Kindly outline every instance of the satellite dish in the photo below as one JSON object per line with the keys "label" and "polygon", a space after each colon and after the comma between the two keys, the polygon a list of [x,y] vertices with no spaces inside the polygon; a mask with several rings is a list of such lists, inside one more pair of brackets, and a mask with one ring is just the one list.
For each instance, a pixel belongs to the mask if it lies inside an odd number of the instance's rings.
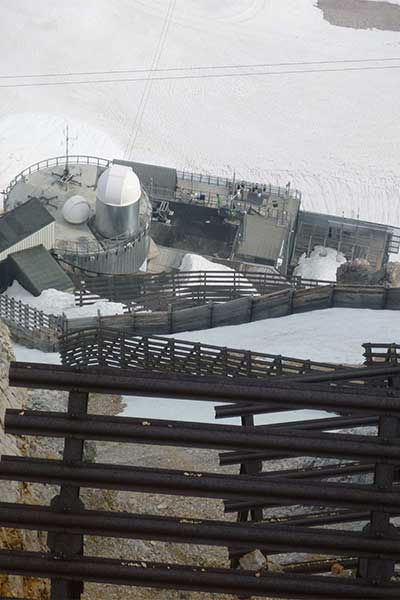
{"label": "satellite dish", "polygon": [[79,225],[84,223],[88,220],[90,216],[91,210],[90,206],[87,200],[82,196],[78,195],[74,195],[67,199],[62,209],[62,214],[65,221],[70,224],[75,225]]}

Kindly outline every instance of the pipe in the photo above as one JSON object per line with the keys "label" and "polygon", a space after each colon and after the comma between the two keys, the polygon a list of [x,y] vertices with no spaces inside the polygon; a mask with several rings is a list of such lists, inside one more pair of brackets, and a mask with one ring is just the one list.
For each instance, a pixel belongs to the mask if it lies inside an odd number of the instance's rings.
{"label": "pipe", "polygon": [[399,584],[372,585],[359,580],[348,580],[338,577],[310,577],[292,574],[262,574],[254,572],[226,569],[219,569],[161,564],[141,561],[113,560],[90,557],[68,560],[46,554],[0,550],[0,570],[8,574],[44,578],[54,578],[120,585],[182,590],[240,595],[269,596],[298,599],[318,600],[322,597],[326,600],[389,600],[398,600],[400,592]]}
{"label": "pipe", "polygon": [[0,479],[82,487],[101,489],[109,489],[186,496],[244,500],[253,504],[265,501],[286,504],[320,504],[362,510],[376,510],[385,511],[392,514],[400,511],[400,495],[395,487],[390,491],[383,491],[367,485],[355,485],[324,482],[323,487],[319,482],[263,478],[256,476],[241,476],[137,467],[131,467],[102,464],[87,464],[75,463],[71,466],[60,461],[3,456],[0,465]]}

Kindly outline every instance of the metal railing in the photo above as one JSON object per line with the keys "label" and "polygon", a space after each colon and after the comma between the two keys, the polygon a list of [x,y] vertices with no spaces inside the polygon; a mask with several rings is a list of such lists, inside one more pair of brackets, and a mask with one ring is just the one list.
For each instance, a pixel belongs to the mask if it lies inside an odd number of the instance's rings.
{"label": "metal railing", "polygon": [[[60,156],[56,157],[53,157],[40,161],[29,166],[24,169],[13,178],[7,187],[4,192],[4,206],[7,211],[7,202],[9,194],[16,184],[28,176],[35,172],[52,167],[65,166],[67,158],[66,156]],[[92,165],[105,168],[110,165],[111,161],[107,159],[85,155],[72,155],[68,157],[68,164],[79,164]]]}
{"label": "metal railing", "polygon": [[120,238],[106,239],[101,240],[92,238],[81,238],[77,240],[55,240],[53,248],[54,252],[62,257],[65,256],[97,256],[112,252],[116,252],[124,249],[133,247],[138,241],[142,240],[144,236],[148,234],[151,222],[151,215],[145,215],[141,220],[141,229],[132,237],[121,236]]}
{"label": "metal railing", "polygon": [[[224,186],[228,188],[233,186],[235,183],[233,179],[225,177],[182,171],[177,171],[177,178],[185,181],[189,181],[199,183],[204,183],[210,185]],[[301,200],[302,195],[300,191],[296,189],[284,186],[274,186],[270,184],[255,182],[251,182],[240,179],[236,181],[236,184],[242,184],[246,187],[252,188],[257,187],[261,190],[265,187],[269,195],[274,195],[283,198],[292,198],[297,200]]]}

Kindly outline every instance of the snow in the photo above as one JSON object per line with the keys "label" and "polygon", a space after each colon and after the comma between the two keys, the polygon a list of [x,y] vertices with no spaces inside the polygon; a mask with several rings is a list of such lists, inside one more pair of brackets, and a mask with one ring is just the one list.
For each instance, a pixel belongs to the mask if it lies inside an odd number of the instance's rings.
{"label": "snow", "polygon": [[[220,271],[225,272],[234,272],[236,270],[220,263],[212,262],[200,255],[188,253],[184,255],[179,269],[181,272],[204,271],[209,272],[211,271],[216,272]],[[237,279],[241,279],[241,286],[249,288],[249,292],[253,291],[255,295],[259,295],[257,291],[245,277],[237,272]],[[208,281],[208,285],[221,285],[217,278],[215,281]],[[188,286],[193,285],[198,285],[193,280],[187,283]],[[226,280],[222,280],[223,283]]]}
{"label": "snow", "polygon": [[44,352],[36,349],[28,348],[19,344],[14,343],[13,346],[15,356],[17,361],[24,362],[34,362],[44,364],[61,364],[61,358],[59,353]]}
{"label": "snow", "polygon": [[73,294],[53,289],[44,290],[40,296],[35,297],[29,292],[24,289],[16,280],[6,291],[5,294],[46,313],[47,314],[60,315],[64,313],[68,318],[76,318],[92,316],[96,316],[99,310],[103,316],[124,313],[124,307],[122,303],[109,302],[105,300],[99,300],[93,304],[80,307],[75,305],[75,299]]}
{"label": "snow", "polygon": [[222,264],[210,261],[202,256],[200,255],[188,253],[189,254],[185,254],[180,265],[179,270],[184,272],[195,271],[218,271],[233,272],[234,269]]}
{"label": "snow", "polygon": [[[316,361],[338,363],[359,364],[363,361],[362,352],[362,342],[393,342],[393,333],[400,328],[400,313],[396,311],[334,308],[239,325],[178,334],[173,335],[178,339],[253,351],[299,358],[306,358]],[[190,401],[171,402],[171,400],[138,398],[133,399],[124,397],[127,406],[123,414],[133,416],[185,420],[195,418],[203,422],[213,422],[214,414],[211,405]],[[291,418],[298,420],[308,418],[317,418],[324,414],[316,411],[297,411],[288,413],[256,417],[256,424],[278,422]]]}
{"label": "snow", "polygon": [[[399,56],[399,32],[343,28],[330,25],[312,0],[286,0],[282,9],[282,0],[177,0],[158,68],[269,63],[269,67],[220,70],[226,74],[239,73],[236,77],[155,81],[147,86],[146,102],[141,103],[146,81],[11,88],[3,87],[0,97],[0,190],[18,171],[46,156],[64,154],[63,127],[69,122],[72,139],[70,152],[124,158],[192,170],[251,179],[285,185],[287,181],[303,191],[303,206],[307,209],[400,225],[400,186],[397,99],[400,74],[398,69],[341,72],[340,68],[398,66],[400,61],[363,63],[277,64],[282,63],[395,58]],[[63,73],[150,68],[159,41],[169,3],[165,0],[127,2],[123,0],[71,0],[67,3],[2,0],[2,16],[0,28],[0,72],[3,76],[44,73]],[[146,78],[146,73],[128,73],[119,75],[70,76],[69,80]],[[2,79],[1,85],[33,83],[37,78]],[[217,74],[217,70],[171,72],[175,76]],[[249,77],[239,75],[249,72],[291,73]],[[66,80],[66,76],[42,78],[40,82]]]}
{"label": "snow", "polygon": [[367,342],[393,342],[400,325],[400,311],[359,309],[332,308],[323,310],[314,311],[238,325],[222,327],[212,329],[174,334],[174,338],[190,341],[273,354],[281,354],[285,356],[311,359],[316,361],[340,363],[359,364],[363,361],[361,344]]}
{"label": "snow", "polygon": [[313,279],[336,282],[336,273],[338,268],[341,264],[346,262],[346,258],[342,253],[338,252],[334,249],[321,246],[316,246],[308,258],[305,253],[300,257],[298,265],[294,271],[294,276],[299,276],[305,279]]}

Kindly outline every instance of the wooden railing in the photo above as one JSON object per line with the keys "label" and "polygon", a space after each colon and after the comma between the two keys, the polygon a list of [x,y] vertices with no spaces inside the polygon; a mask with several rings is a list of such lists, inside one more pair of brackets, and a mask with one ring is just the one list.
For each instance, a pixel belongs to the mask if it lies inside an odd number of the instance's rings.
{"label": "wooden railing", "polygon": [[108,299],[115,302],[121,302],[134,309],[135,304],[151,310],[167,310],[170,305],[181,308],[185,308],[201,305],[210,302],[226,302],[237,298],[263,294],[290,287],[290,282],[280,275],[269,273],[239,273],[235,271],[195,271],[191,272],[151,274],[141,274],[113,276],[83,277],[77,273],[75,277],[75,294],[76,304],[80,306],[96,302],[99,297]]}
{"label": "wooden railing", "polygon": [[338,365],[290,357],[190,342],[161,336],[142,336],[98,328],[69,333],[62,338],[60,352],[63,364],[72,367],[106,366],[124,368],[137,368],[163,372],[171,372],[205,376],[211,375],[231,377],[266,378],[270,376],[292,375],[314,372],[331,372],[337,369]]}
{"label": "wooden railing", "polygon": [[66,320],[64,316],[49,315],[4,294],[0,296],[0,319],[4,321],[10,329],[15,340],[19,341],[25,345],[47,351],[53,351],[58,349],[58,343],[59,337],[64,333]]}
{"label": "wooden railing", "polygon": [[363,346],[364,349],[365,365],[375,365],[375,363],[383,363],[398,364],[400,360],[400,344],[394,343],[364,343]]}
{"label": "wooden railing", "polygon": [[170,306],[168,310],[148,312],[133,312],[129,314],[72,319],[68,323],[68,331],[74,331],[96,327],[100,327],[142,335],[159,335],[206,329],[229,325],[234,325],[310,311],[336,307],[345,308],[356,308],[400,310],[400,288],[389,289],[378,287],[344,286],[332,284],[331,285],[301,289],[282,289],[265,295],[240,297],[229,302],[222,303],[212,302],[202,305],[185,308]]}

